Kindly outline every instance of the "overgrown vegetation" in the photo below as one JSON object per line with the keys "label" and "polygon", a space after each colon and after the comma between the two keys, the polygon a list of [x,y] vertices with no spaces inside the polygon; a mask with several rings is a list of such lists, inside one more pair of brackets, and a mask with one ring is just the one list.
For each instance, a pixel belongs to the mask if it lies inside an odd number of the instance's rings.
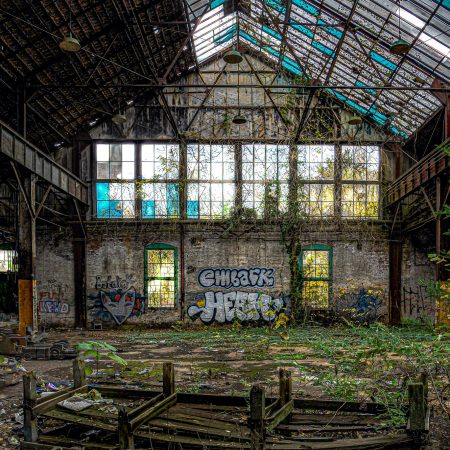
{"label": "overgrown vegetation", "polygon": [[[296,394],[316,395],[343,400],[375,401],[386,405],[385,425],[398,426],[405,424],[406,385],[409,381],[416,380],[424,373],[428,376],[430,387],[430,397],[443,412],[448,413],[448,406],[445,399],[450,385],[450,332],[441,333],[410,320],[402,328],[389,328],[379,322],[366,327],[359,326],[322,328],[309,326],[288,328],[289,340],[282,339],[280,334],[269,329],[242,327],[238,329],[208,327],[127,335],[129,343],[176,345],[186,354],[194,347],[201,347],[204,352],[220,357],[220,361],[202,361],[201,371],[193,381],[195,385],[190,388],[199,391],[199,384],[205,371],[211,374],[217,362],[222,372],[226,372],[223,366],[235,361],[236,354],[240,354],[244,361],[235,372],[239,374],[240,391],[245,393],[252,382],[263,382],[276,389],[272,378],[278,366],[292,367]],[[248,370],[256,360],[258,365],[256,374]],[[193,360],[195,365],[200,363],[197,355]]]}

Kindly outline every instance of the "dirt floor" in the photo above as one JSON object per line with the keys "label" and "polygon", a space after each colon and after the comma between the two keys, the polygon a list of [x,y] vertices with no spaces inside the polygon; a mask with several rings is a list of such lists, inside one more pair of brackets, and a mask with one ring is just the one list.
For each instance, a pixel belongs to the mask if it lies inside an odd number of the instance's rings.
{"label": "dirt floor", "polygon": [[[409,380],[414,380],[423,372],[428,373],[430,384],[429,402],[431,410],[430,441],[427,449],[450,449],[450,433],[449,419],[450,403],[450,335],[421,328],[388,329],[379,323],[371,327],[328,328],[310,327],[291,327],[286,331],[236,326],[225,328],[201,327],[186,329],[181,326],[166,330],[140,330],[125,326],[119,330],[101,331],[50,331],[49,339],[68,339],[71,345],[89,341],[109,343],[117,348],[117,354],[128,363],[122,365],[106,357],[106,350],[99,362],[98,374],[93,356],[87,357],[92,373],[87,379],[94,381],[160,388],[162,383],[162,361],[175,361],[177,391],[211,393],[247,394],[253,382],[265,384],[269,396],[277,392],[277,367],[289,367],[293,375],[293,391],[296,396],[350,400],[364,400],[381,402],[390,408],[384,422],[394,428],[404,426],[405,419],[402,407],[406,400],[406,385]],[[20,383],[0,390],[0,448],[11,449],[17,447],[22,431],[21,419],[22,387]],[[42,390],[52,390],[51,384],[71,382],[72,360],[58,361],[21,361],[27,371],[34,370]]]}

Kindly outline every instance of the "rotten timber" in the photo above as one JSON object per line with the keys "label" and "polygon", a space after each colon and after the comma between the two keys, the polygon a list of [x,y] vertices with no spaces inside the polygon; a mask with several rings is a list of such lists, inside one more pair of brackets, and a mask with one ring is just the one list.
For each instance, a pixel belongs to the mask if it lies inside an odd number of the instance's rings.
{"label": "rotten timber", "polygon": [[[162,392],[143,389],[132,389],[109,386],[94,386],[106,398],[112,398],[116,402],[117,412],[104,412],[94,408],[76,412],[63,409],[58,403],[77,394],[85,394],[91,389],[85,382],[82,361],[75,361],[73,365],[74,373],[74,387],[65,389],[42,399],[36,399],[36,388],[33,373],[24,374],[25,442],[21,443],[23,449],[83,448],[88,449],[168,449],[178,445],[184,449],[249,449],[253,450],[336,449],[359,449],[412,448],[422,442],[427,431],[426,377],[422,377],[419,382],[410,384],[409,389],[410,399],[408,424],[404,426],[404,432],[393,435],[378,435],[381,429],[378,414],[385,412],[385,407],[375,403],[344,402],[310,399],[293,399],[291,373],[283,368],[279,372],[279,396],[267,399],[263,385],[254,385],[250,392],[250,398],[233,396],[181,393],[175,391],[175,371],[172,363],[164,363]],[[45,424],[48,419],[52,420],[49,427],[40,426],[41,434],[37,433],[37,423]],[[80,440],[81,435],[93,437]],[[366,437],[359,437],[357,433],[365,433]]]}

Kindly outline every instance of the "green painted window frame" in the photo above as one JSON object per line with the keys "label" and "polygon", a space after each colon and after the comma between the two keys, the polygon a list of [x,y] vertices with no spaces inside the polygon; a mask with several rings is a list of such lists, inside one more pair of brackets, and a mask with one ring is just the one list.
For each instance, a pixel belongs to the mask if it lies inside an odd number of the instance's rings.
{"label": "green painted window frame", "polygon": [[[302,286],[303,287],[305,281],[324,281],[328,282],[328,304],[327,308],[312,308],[315,309],[328,309],[332,298],[333,286],[332,288],[333,280],[333,250],[331,246],[324,244],[312,244],[306,245],[300,247],[297,257],[298,261],[298,265],[300,273]],[[323,277],[303,277],[303,252],[310,250],[328,251],[328,261],[329,273],[327,278]]]}
{"label": "green painted window frame", "polygon": [[[178,247],[169,244],[159,243],[153,243],[155,244],[150,244],[144,247],[144,289],[146,301],[146,308],[151,308],[166,309],[177,308],[178,292]],[[156,307],[148,305],[148,281],[152,279],[169,280],[173,277],[152,277],[148,276],[148,258],[147,254],[148,250],[174,250],[174,277],[173,275],[174,283],[174,302],[173,306],[162,306]]]}

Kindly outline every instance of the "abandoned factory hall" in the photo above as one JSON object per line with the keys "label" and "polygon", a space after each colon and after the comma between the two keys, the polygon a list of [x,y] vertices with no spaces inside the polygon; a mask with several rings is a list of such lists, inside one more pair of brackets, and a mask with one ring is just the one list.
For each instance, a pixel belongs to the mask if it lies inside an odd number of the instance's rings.
{"label": "abandoned factory hall", "polygon": [[450,449],[450,2],[446,0],[0,0],[0,449]]}

